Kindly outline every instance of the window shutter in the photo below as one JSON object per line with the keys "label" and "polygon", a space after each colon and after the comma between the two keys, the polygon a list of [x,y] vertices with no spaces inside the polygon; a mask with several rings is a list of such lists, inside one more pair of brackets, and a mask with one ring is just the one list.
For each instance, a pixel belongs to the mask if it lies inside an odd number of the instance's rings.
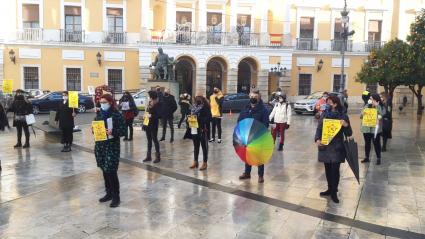
{"label": "window shutter", "polygon": [[123,9],[119,8],[107,8],[107,15],[123,16]]}
{"label": "window shutter", "polygon": [[335,19],[335,23],[334,32],[339,32],[337,33],[343,32],[343,28],[342,26],[341,19]]}
{"label": "window shutter", "polygon": [[65,6],[65,15],[68,16],[81,16],[81,7],[73,6]]}
{"label": "window shutter", "polygon": [[314,30],[314,18],[307,18],[303,17],[302,16],[301,21],[300,25],[301,23],[300,29],[307,30]]}
{"label": "window shutter", "polygon": [[369,27],[368,31],[371,32],[377,33],[381,32],[381,21],[374,20],[370,20],[369,23]]}
{"label": "window shutter", "polygon": [[23,4],[22,7],[22,17],[23,17],[22,21],[25,22],[39,22],[39,5],[37,4]]}

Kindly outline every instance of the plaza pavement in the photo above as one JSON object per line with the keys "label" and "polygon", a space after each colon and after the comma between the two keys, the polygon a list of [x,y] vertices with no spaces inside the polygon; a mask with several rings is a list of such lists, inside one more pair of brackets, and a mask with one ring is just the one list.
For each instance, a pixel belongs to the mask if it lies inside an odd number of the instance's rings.
{"label": "plaza pavement", "polygon": [[[32,135],[30,149],[12,149],[16,142],[14,134],[0,135],[0,157],[3,169],[0,179],[0,238],[235,238],[424,238],[425,228],[425,139],[425,126],[420,118],[409,112],[395,112],[393,139],[389,141],[389,151],[382,154],[382,166],[375,165],[376,155],[372,156],[372,163],[360,165],[360,186],[356,181],[347,163],[341,165],[341,179],[339,187],[340,204],[335,204],[327,197],[320,197],[319,192],[327,189],[323,164],[317,162],[317,148],[313,139],[317,123],[311,115],[293,115],[290,129],[286,133],[284,152],[275,151],[265,168],[265,184],[257,183],[257,168],[253,167],[251,180],[239,180],[238,176],[244,171],[244,165],[235,153],[231,141],[237,114],[223,117],[223,144],[210,143],[209,168],[204,172],[189,169],[193,159],[193,148],[191,140],[182,140],[184,130],[176,130],[175,143],[161,142],[162,163],[156,164],[143,164],[142,161],[146,154],[146,144],[144,132],[135,130],[135,141],[121,143],[121,162],[118,174],[121,186],[121,205],[114,209],[109,208],[109,203],[99,204],[98,199],[105,193],[101,171],[96,166],[93,150],[94,142],[88,125],[82,126],[83,132],[74,134],[74,147],[72,153],[60,153],[61,146],[56,140],[37,130],[37,139]],[[364,157],[363,142],[359,127],[358,111],[350,115],[355,140],[360,144],[359,157]]]}

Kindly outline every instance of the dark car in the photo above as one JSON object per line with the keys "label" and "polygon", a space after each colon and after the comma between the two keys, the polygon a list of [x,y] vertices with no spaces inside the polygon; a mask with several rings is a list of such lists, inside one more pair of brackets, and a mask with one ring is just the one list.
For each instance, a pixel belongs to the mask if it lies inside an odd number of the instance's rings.
{"label": "dark car", "polygon": [[238,111],[242,110],[243,107],[249,103],[249,95],[240,93],[235,93],[233,94],[228,94],[224,95],[224,102],[222,108],[223,111],[230,111],[230,110],[234,111]]}
{"label": "dark car", "polygon": [[[33,99],[29,99],[30,102],[33,106],[33,112],[35,115],[43,111],[57,111],[59,104],[59,103],[63,101],[62,94],[62,92],[52,92],[37,98]],[[79,106],[77,110],[78,110],[78,113],[82,113],[86,112],[86,110],[94,108],[93,98],[91,97],[84,96],[80,94],[79,95]]]}

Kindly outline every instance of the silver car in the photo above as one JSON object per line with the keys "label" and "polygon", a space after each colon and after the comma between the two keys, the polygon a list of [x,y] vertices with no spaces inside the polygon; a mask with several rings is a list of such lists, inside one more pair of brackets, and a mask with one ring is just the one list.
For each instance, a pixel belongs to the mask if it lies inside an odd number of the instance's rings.
{"label": "silver car", "polygon": [[316,110],[315,107],[320,98],[322,97],[323,93],[324,92],[315,92],[304,98],[306,99],[297,100],[294,105],[294,110],[297,114],[308,113],[312,113],[314,114]]}

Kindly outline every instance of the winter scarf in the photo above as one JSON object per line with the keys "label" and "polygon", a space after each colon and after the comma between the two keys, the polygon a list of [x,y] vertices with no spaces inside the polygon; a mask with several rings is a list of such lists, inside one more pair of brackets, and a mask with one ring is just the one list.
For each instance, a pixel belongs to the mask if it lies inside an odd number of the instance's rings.
{"label": "winter scarf", "polygon": [[110,116],[111,116],[113,112],[113,108],[111,107],[106,111],[105,111],[102,109],[100,110],[101,116],[105,123],[106,126],[107,120],[109,117]]}
{"label": "winter scarf", "polygon": [[148,108],[152,108],[158,103],[159,99],[157,98],[158,99],[151,100],[148,105]]}
{"label": "winter scarf", "polygon": [[199,105],[195,104],[194,104],[191,109],[191,115],[196,115],[201,111],[204,106],[204,104]]}
{"label": "winter scarf", "polygon": [[338,119],[338,118],[340,114],[339,110],[337,109],[336,109],[333,111],[327,110],[323,113],[325,113],[325,118],[330,119]]}

